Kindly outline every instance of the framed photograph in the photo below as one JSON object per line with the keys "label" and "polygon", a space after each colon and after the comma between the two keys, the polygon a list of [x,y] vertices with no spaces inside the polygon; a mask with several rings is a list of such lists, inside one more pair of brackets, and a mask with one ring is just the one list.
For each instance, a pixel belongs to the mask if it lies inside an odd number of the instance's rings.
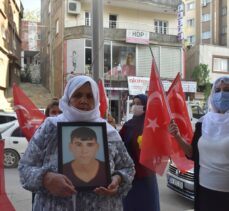
{"label": "framed photograph", "polygon": [[111,180],[109,160],[108,151],[108,147],[106,127],[106,123],[98,122],[60,122],[57,124],[58,130],[58,168],[59,172],[67,176],[71,180],[77,191],[86,191],[95,189],[97,187],[106,187],[110,184]]}

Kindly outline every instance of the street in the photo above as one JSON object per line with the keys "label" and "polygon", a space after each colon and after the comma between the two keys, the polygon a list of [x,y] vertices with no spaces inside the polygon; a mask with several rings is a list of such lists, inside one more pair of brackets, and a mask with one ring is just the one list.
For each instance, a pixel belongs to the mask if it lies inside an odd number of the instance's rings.
{"label": "street", "polygon": [[[6,189],[9,198],[13,204],[16,210],[17,211],[31,211],[31,193],[28,191],[24,190],[21,186],[19,182],[19,178],[17,169],[13,169],[5,169],[5,175]],[[162,177],[158,176],[158,182],[159,186],[160,196],[161,211],[185,211],[192,210],[193,208],[193,202],[190,201],[181,197],[166,187],[166,176],[165,173]]]}

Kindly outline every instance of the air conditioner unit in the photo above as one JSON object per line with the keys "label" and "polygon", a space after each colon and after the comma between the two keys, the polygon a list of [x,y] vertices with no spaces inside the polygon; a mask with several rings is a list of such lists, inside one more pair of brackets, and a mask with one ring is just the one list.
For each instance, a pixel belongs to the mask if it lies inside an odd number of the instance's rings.
{"label": "air conditioner unit", "polygon": [[72,0],[68,0],[68,13],[71,14],[80,14],[81,8],[81,2]]}

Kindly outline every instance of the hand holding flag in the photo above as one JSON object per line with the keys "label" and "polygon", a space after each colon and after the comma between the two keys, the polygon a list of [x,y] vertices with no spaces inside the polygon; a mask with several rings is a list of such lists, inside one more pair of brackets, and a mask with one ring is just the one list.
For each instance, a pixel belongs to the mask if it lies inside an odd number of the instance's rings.
{"label": "hand holding flag", "polygon": [[[181,81],[180,79],[180,75],[179,72],[170,87],[168,91],[167,97],[173,118],[179,129],[181,136],[189,143],[191,143],[193,135],[192,127],[187,108],[184,94]],[[171,136],[172,142],[172,146],[173,152],[172,150],[171,157],[172,159],[176,165],[176,167],[182,171],[186,171],[192,168],[193,166],[193,162],[187,159],[183,151],[177,143],[175,139],[175,137]]]}

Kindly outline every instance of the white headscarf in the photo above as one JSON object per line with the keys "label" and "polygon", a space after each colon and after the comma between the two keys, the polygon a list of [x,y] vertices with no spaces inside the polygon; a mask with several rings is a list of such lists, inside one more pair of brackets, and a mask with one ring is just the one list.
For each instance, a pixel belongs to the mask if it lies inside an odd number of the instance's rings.
{"label": "white headscarf", "polygon": [[202,128],[202,135],[209,138],[220,138],[228,136],[229,138],[229,111],[228,111],[224,113],[219,113],[216,108],[213,101],[213,95],[215,92],[215,88],[219,86],[222,83],[229,84],[229,78],[228,76],[224,76],[219,78],[214,82],[211,93],[209,97],[208,103],[209,109],[208,113],[203,117]]}
{"label": "white headscarf", "polygon": [[[99,107],[100,106],[99,99],[99,93],[97,83],[91,78],[90,77],[81,75],[82,76],[76,76],[70,79],[67,84],[64,91],[64,95],[62,97],[59,102],[60,111],[64,112],[56,117],[49,117],[49,118],[53,124],[57,125],[57,122],[106,122],[108,138],[109,141],[113,140],[118,141],[122,140],[119,134],[106,120],[101,118],[100,116],[100,112]],[[68,104],[73,93],[83,85],[88,82],[90,83],[94,99],[95,105],[95,106],[92,110],[88,111],[83,111],[76,108]]]}

